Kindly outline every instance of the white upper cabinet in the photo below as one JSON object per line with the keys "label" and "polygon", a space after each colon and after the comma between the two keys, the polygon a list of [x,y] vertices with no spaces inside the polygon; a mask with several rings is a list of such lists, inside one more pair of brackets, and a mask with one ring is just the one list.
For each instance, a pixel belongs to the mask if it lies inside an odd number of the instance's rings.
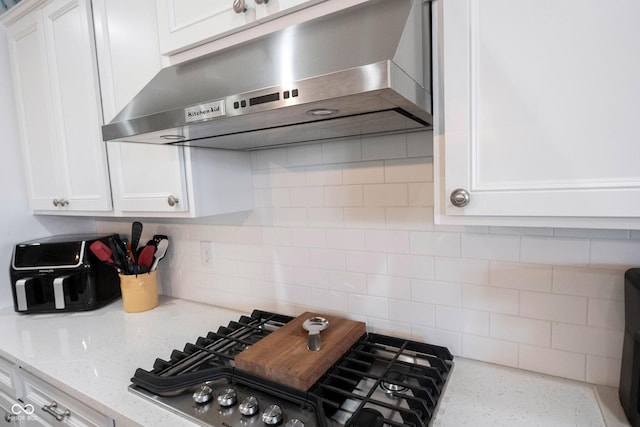
{"label": "white upper cabinet", "polygon": [[[35,213],[78,214],[112,210],[105,147],[100,134],[101,118],[100,96],[98,87],[90,3],[86,0],[53,0],[19,18],[6,22],[20,134],[31,207]],[[19,4],[10,16],[16,16],[20,9]]]}
{"label": "white upper cabinet", "polygon": [[232,32],[257,24],[254,4],[254,0],[157,0],[158,31],[161,53],[165,55],[203,43]]}
{"label": "white upper cabinet", "polygon": [[[157,5],[158,27],[160,50],[163,55],[170,55],[252,27],[264,22],[325,1],[326,0],[219,0],[215,1],[203,0],[156,0]],[[341,7],[345,7],[354,0],[336,0],[337,3],[345,3]]]}
{"label": "white upper cabinet", "polygon": [[250,155],[248,152],[147,144],[118,142],[108,142],[108,148],[115,213],[124,216],[170,217],[196,217],[250,210],[253,206],[252,176]]}
{"label": "white upper cabinet", "polygon": [[[640,55],[637,45],[640,38],[640,1],[620,0],[606,7],[598,0],[545,0],[534,2],[508,0],[448,1],[434,2],[437,12],[434,20],[441,49],[438,55],[437,81],[441,96],[437,110],[444,113],[436,124],[435,140],[436,220],[443,223],[508,225],[536,225],[627,228],[640,226],[640,148],[637,133],[638,100],[640,96]],[[454,207],[449,197],[457,188],[469,192],[470,200],[465,207]]]}

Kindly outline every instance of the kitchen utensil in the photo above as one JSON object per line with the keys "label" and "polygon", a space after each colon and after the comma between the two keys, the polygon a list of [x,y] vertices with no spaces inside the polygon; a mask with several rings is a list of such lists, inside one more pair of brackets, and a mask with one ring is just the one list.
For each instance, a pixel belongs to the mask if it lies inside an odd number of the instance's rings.
{"label": "kitchen utensil", "polygon": [[110,248],[102,242],[97,240],[90,244],[90,249],[95,256],[100,260],[108,263],[113,265],[114,261],[112,257],[113,254]]}
{"label": "kitchen utensil", "polygon": [[134,221],[132,224],[131,241],[131,250],[134,263],[138,260],[135,257],[139,245],[140,239],[142,235],[143,227],[142,223],[138,221]]}
{"label": "kitchen utensil", "polygon": [[149,272],[154,261],[154,254],[157,248],[153,245],[147,245],[142,248],[138,257],[138,264],[140,268],[140,272]]}
{"label": "kitchen utensil", "polygon": [[302,327],[309,332],[307,345],[307,349],[311,351],[319,351],[321,347],[321,343],[320,332],[326,329],[329,325],[328,320],[323,317],[315,316],[307,319],[303,322]]}
{"label": "kitchen utensil", "polygon": [[168,239],[164,238],[159,241],[157,245],[156,251],[154,255],[155,258],[151,266],[150,271],[153,271],[157,269],[157,266],[160,260],[165,256],[167,248],[169,243]]}
{"label": "kitchen utensil", "polygon": [[[235,364],[236,368],[271,381],[301,390],[307,390],[360,338],[367,332],[365,323],[352,320],[309,312],[305,312],[235,356]],[[302,327],[303,322],[312,317],[324,317],[332,325],[322,333],[322,351],[307,351],[308,334]]]}

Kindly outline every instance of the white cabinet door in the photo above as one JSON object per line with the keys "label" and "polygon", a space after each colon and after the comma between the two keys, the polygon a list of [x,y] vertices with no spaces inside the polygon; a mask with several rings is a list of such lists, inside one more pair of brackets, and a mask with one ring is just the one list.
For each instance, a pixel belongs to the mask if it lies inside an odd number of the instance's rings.
{"label": "white cabinet door", "polygon": [[276,18],[285,14],[294,12],[295,11],[324,1],[326,0],[279,0],[275,1],[263,0],[254,0],[256,4],[256,19],[259,21],[264,21]]}
{"label": "white cabinet door", "polygon": [[[634,0],[620,0],[612,7],[604,7],[598,0],[576,0],[527,2],[520,0],[493,0],[465,1],[436,1],[442,50],[439,57],[444,109],[444,127],[436,127],[436,177],[439,194],[437,198],[439,219],[447,223],[527,224],[525,217],[555,217],[548,225],[565,225],[568,218],[578,219],[581,226],[590,226],[586,218],[611,218],[610,226],[626,226],[625,217],[640,217],[640,169],[636,161],[640,156],[636,125],[640,92],[640,55],[636,46],[640,36],[640,3]],[[471,202],[465,207],[453,207],[448,196],[457,188],[468,190]]]}
{"label": "white cabinet door", "polygon": [[161,56],[159,52],[156,12],[156,0],[92,0],[93,11],[103,114],[105,123],[109,123],[127,104],[161,69]]}
{"label": "white cabinet door", "polygon": [[184,162],[184,148],[170,145],[155,145],[130,143],[108,142],[108,153],[111,170],[113,197],[115,212],[184,212],[188,210],[189,202],[187,195],[186,180]]}
{"label": "white cabinet door", "polygon": [[11,59],[23,150],[32,209],[39,213],[70,213],[110,211],[111,203],[105,147],[100,134],[101,110],[94,48],[90,5],[88,0],[56,0],[14,22],[8,29]]}
{"label": "white cabinet door", "polygon": [[255,11],[253,0],[243,0],[246,4],[246,12],[236,12],[233,6],[235,0],[157,0],[158,29],[161,54],[169,54],[195,46],[236,31],[256,24]]}
{"label": "white cabinet door", "polygon": [[25,412],[31,412],[31,407],[24,408],[18,401],[8,396],[4,393],[0,391],[0,408],[2,419],[5,421],[2,425],[6,426],[17,427],[21,425],[22,420],[26,420],[29,415]]}

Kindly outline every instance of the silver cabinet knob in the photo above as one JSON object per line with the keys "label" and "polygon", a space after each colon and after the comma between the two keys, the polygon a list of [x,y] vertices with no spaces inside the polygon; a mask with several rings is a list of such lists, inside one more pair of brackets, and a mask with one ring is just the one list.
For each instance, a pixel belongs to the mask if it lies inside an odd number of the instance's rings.
{"label": "silver cabinet knob", "polygon": [[456,207],[463,207],[469,204],[470,200],[470,194],[466,190],[462,189],[456,189],[451,193],[450,198],[451,203]]}
{"label": "silver cabinet knob", "polygon": [[168,205],[171,207],[173,207],[179,204],[179,199],[175,197],[172,195],[170,195],[167,199]]}
{"label": "silver cabinet knob", "polygon": [[283,415],[281,407],[275,404],[274,404],[267,407],[262,415],[262,420],[265,424],[270,425],[279,425],[283,419]]}
{"label": "silver cabinet knob", "polygon": [[255,0],[255,3],[259,5],[264,4],[266,4],[270,1],[268,0]]}
{"label": "silver cabinet knob", "polygon": [[259,406],[257,398],[253,396],[249,396],[242,401],[239,407],[239,410],[242,415],[249,416],[255,415],[259,410]]}
{"label": "silver cabinet knob", "polygon": [[223,407],[231,407],[237,403],[237,394],[235,389],[231,388],[226,388],[217,398],[218,403]]}
{"label": "silver cabinet knob", "polygon": [[53,203],[54,207],[58,207],[60,205],[60,201],[57,199],[53,199]]}
{"label": "silver cabinet knob", "polygon": [[212,388],[206,385],[203,385],[194,392],[192,396],[195,403],[202,404],[206,403],[211,401],[213,392]]}
{"label": "silver cabinet knob", "polygon": [[233,11],[239,14],[248,12],[248,6],[247,8],[246,0],[234,0],[233,3]]}
{"label": "silver cabinet knob", "polygon": [[64,207],[69,205],[69,201],[65,199],[53,199],[53,205],[56,207]]}

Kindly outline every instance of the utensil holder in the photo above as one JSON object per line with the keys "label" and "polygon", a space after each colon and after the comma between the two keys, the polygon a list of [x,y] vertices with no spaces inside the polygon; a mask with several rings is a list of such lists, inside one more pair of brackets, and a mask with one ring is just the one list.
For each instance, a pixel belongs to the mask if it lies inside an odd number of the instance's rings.
{"label": "utensil holder", "polygon": [[130,313],[141,312],[154,309],[158,304],[157,269],[151,272],[135,275],[127,275],[119,274],[120,278],[120,284],[124,310]]}

